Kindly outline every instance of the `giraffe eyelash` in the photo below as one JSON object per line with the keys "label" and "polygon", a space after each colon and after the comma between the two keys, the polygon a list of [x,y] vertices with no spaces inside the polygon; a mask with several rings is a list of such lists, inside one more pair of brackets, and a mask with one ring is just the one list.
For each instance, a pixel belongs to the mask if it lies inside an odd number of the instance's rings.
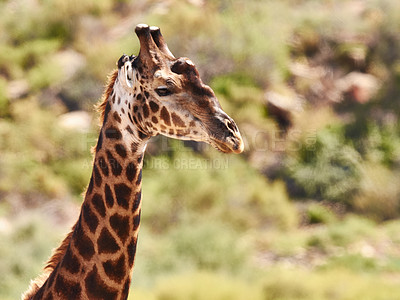
{"label": "giraffe eyelash", "polygon": [[155,89],[155,90],[158,95],[158,96],[162,97],[171,95],[172,93],[172,91],[166,86],[160,86]]}

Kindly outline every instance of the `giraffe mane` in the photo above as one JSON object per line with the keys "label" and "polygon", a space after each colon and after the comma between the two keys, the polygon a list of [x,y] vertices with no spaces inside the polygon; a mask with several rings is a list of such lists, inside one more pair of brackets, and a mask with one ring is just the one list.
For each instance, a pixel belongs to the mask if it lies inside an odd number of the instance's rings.
{"label": "giraffe mane", "polygon": [[[64,239],[61,244],[53,253],[51,257],[45,266],[44,271],[51,273],[57,266],[61,260],[65,253],[70,243],[76,224],[75,224],[72,229],[70,233]],[[97,106],[98,111],[101,113],[100,118],[101,122],[103,122],[105,113],[105,108],[109,97],[112,92],[114,84],[118,75],[118,70],[114,70],[108,77],[108,79],[105,90],[103,94],[99,104]]]}
{"label": "giraffe mane", "polygon": [[104,120],[106,105],[108,101],[108,99],[112,92],[114,84],[117,78],[118,74],[118,70],[114,70],[108,77],[107,83],[105,89],[101,98],[98,104],[97,105],[97,109],[100,113],[100,124],[102,124]]}
{"label": "giraffe mane", "polygon": [[61,260],[65,253],[70,243],[76,224],[72,227],[72,228],[71,232],[66,236],[59,247],[54,250],[52,255],[51,257],[44,268],[44,271],[50,273],[55,269]]}
{"label": "giraffe mane", "polygon": [[[57,266],[61,261],[66,252],[71,240],[76,224],[72,228],[71,232],[66,236],[59,247],[54,250],[52,255],[44,268],[43,273],[33,280],[32,280],[30,285],[27,291],[23,294],[22,299],[31,299],[37,292],[40,288],[46,281],[51,273]],[[106,107],[108,99],[112,92],[114,84],[117,78],[118,74],[118,70],[114,70],[108,77],[108,80],[105,89],[99,103],[95,106],[100,113],[100,119],[101,125],[104,120]]]}
{"label": "giraffe mane", "polygon": [[59,247],[54,250],[51,257],[44,268],[43,273],[33,280],[32,280],[28,290],[23,294],[22,299],[31,299],[37,292],[40,288],[46,281],[51,273],[57,266],[60,262],[66,251],[70,243],[76,224],[72,228],[71,232],[66,236]]}

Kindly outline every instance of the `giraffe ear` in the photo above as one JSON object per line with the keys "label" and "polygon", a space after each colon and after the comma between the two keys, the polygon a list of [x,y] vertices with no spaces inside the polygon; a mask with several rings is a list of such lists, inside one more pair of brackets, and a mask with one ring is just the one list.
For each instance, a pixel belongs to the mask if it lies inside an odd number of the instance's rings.
{"label": "giraffe ear", "polygon": [[118,69],[122,68],[124,66],[125,62],[129,60],[129,57],[125,54],[123,54],[119,59],[117,63]]}
{"label": "giraffe ear", "polygon": [[135,69],[132,65],[132,64],[135,60],[136,57],[132,55],[133,56],[129,56],[125,54],[123,54],[120,58],[117,63],[118,69],[123,75],[125,80],[126,85],[130,88],[134,87],[133,86],[133,82],[136,78],[135,73]]}
{"label": "giraffe ear", "polygon": [[132,67],[132,63],[130,60],[129,62],[124,64],[124,69],[126,85],[130,88],[134,87],[133,86],[133,82],[135,79],[134,68]]}

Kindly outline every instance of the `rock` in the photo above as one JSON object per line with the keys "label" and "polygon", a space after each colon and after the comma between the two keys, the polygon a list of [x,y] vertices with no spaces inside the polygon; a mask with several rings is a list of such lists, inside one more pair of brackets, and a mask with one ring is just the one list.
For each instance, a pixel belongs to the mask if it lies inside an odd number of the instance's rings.
{"label": "rock", "polygon": [[276,119],[280,128],[285,131],[291,127],[292,123],[293,113],[298,112],[302,110],[302,101],[296,94],[288,96],[272,91],[267,91],[264,96],[267,103],[268,113]]}
{"label": "rock", "polygon": [[85,66],[86,62],[86,61],[85,57],[81,54],[73,50],[65,50],[57,53],[53,56],[62,69],[63,73],[63,80],[66,81],[74,76],[79,70]]}
{"label": "rock", "polygon": [[66,129],[74,130],[86,133],[89,132],[91,125],[92,118],[88,112],[84,111],[73,111],[59,116],[58,121],[60,126]]}
{"label": "rock", "polygon": [[377,78],[371,74],[367,74],[358,72],[352,72],[337,80],[336,83],[337,88],[344,94],[346,93],[350,95],[354,100],[360,103],[365,103],[369,101],[373,96],[375,96],[378,91],[381,84]]}
{"label": "rock", "polygon": [[29,91],[29,85],[27,81],[25,80],[16,80],[8,83],[7,88],[7,94],[8,98],[12,100],[21,98],[22,97],[27,95]]}

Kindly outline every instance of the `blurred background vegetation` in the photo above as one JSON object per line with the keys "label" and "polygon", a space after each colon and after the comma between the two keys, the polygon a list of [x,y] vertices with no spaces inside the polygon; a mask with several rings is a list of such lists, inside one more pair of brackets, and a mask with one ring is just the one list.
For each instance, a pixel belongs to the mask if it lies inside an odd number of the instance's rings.
{"label": "blurred background vegetation", "polygon": [[320,300],[388,300],[400,298],[400,127],[400,12],[397,0],[292,0],[272,1],[244,0],[1,0],[0,5],[0,275],[0,299],[17,299],[39,273],[46,260],[76,220],[84,191],[91,173],[91,147],[95,144],[99,127],[94,105],[100,97],[107,77],[122,53],[137,54],[140,46],[133,32],[135,24],[148,23],[160,27],[174,56],[187,56],[196,63],[205,82],[213,88],[226,112],[236,120],[246,141],[245,153],[238,156],[221,154],[205,145],[155,138],[149,145],[144,169],[142,225],[130,299],[171,300],[189,299]]}

